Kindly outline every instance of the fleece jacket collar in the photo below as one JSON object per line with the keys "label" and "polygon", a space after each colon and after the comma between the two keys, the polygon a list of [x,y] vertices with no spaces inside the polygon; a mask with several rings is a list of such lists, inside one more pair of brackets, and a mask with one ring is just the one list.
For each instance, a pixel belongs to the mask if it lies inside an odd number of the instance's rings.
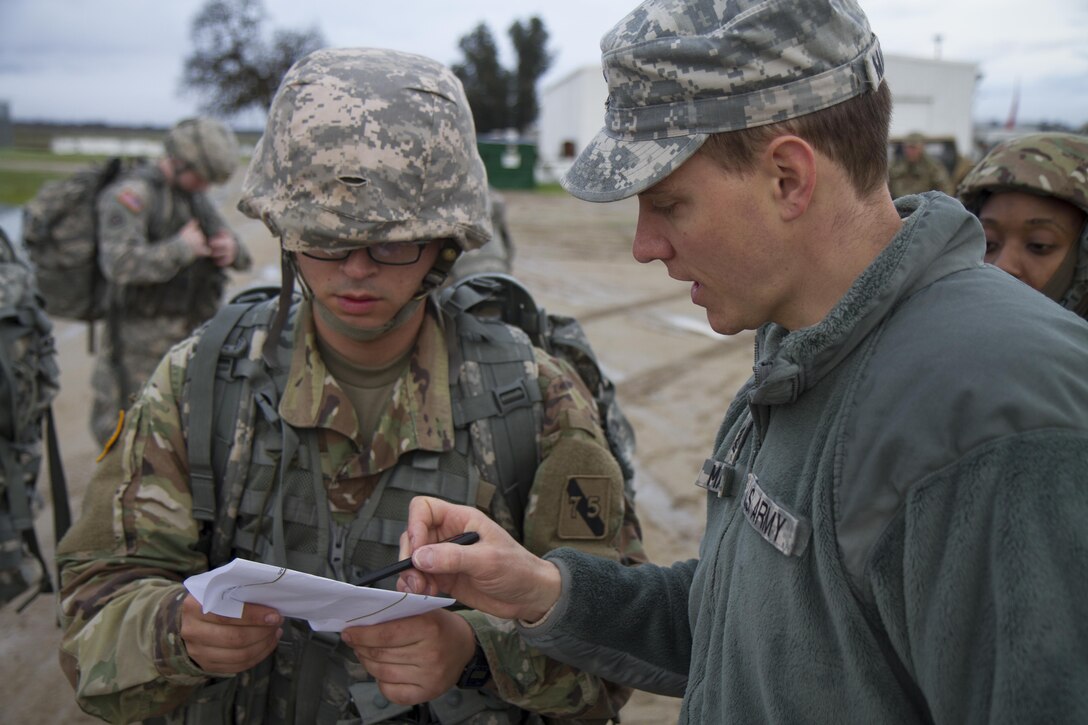
{"label": "fleece jacket collar", "polygon": [[888,245],[862,273],[826,317],[813,326],[792,332],[774,323],[765,324],[757,333],[755,375],[747,400],[753,405],[773,405],[793,402],[839,364],[889,315],[894,307],[915,292],[952,273],[982,265],[986,239],[977,218],[966,211],[958,201],[937,191],[900,198],[895,204],[905,223]]}

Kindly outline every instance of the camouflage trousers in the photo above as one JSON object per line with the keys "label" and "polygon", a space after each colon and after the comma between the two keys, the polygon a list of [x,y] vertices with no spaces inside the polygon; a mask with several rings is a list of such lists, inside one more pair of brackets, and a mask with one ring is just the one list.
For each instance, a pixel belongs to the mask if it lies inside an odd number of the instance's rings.
{"label": "camouflage trousers", "polygon": [[[104,445],[116,430],[120,411],[127,408],[160,361],[173,345],[187,338],[192,332],[191,322],[186,318],[169,317],[147,318],[120,318],[115,334],[108,329],[108,323],[101,325],[100,344],[92,376],[94,395],[90,423],[92,433],[100,445]],[[128,400],[121,400],[126,393]]]}

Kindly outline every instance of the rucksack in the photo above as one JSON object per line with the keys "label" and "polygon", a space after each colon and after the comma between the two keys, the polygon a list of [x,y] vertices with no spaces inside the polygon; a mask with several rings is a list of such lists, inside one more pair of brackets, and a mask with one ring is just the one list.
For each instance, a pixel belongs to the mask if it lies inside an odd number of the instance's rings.
{"label": "rucksack", "polygon": [[39,592],[55,591],[33,527],[33,509],[36,498],[35,485],[41,467],[43,436],[47,446],[52,487],[55,537],[59,541],[71,523],[67,492],[50,405],[59,389],[59,374],[51,322],[42,308],[42,301],[35,287],[33,269],[0,229],[0,574],[0,602],[9,601],[30,586],[24,572],[27,554],[38,560],[41,570]]}
{"label": "rucksack", "polygon": [[98,238],[96,201],[100,192],[117,178],[132,163],[116,157],[81,170],[66,178],[46,182],[23,208],[23,237],[25,246],[36,268],[38,287],[44,299],[47,312],[53,317],[92,322],[105,317],[107,283],[98,265]]}
{"label": "rucksack", "polygon": [[[514,482],[499,490],[516,524],[520,525],[539,458],[535,446],[537,431],[521,362],[509,366],[511,355],[503,355],[504,360],[478,360],[473,339],[481,328],[472,323],[473,318],[496,319],[525,331],[532,344],[571,364],[593,395],[610,448],[623,473],[626,493],[633,500],[635,438],[633,429],[616,400],[613,383],[601,369],[581,325],[574,318],[549,314],[539,307],[527,289],[510,275],[483,273],[461,279],[439,293],[439,305],[454,321],[459,355],[487,367],[493,394],[486,399],[472,401],[471,412],[461,414],[460,426],[475,420],[485,421],[494,440],[500,482]],[[188,378],[191,382],[189,397],[188,451],[194,519],[214,525],[225,480],[237,486],[246,472],[228,469],[233,459],[230,451],[241,415],[252,416],[258,408],[265,417],[275,416],[286,371],[259,372],[248,348],[255,330],[267,329],[276,310],[271,301],[279,294],[279,287],[262,287],[244,291],[230,301],[206,324],[189,366]],[[221,538],[204,545],[216,563],[230,545],[230,532],[212,532],[205,528],[205,535]],[[530,359],[530,348],[516,352],[520,359]]]}

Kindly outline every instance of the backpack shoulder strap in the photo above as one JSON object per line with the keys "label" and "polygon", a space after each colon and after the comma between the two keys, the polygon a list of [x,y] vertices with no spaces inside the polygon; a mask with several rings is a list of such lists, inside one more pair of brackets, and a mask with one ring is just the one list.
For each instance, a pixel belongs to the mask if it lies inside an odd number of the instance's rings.
{"label": "backpack shoulder strap", "polygon": [[[455,427],[471,427],[473,444],[479,466],[500,491],[519,532],[540,457],[539,432],[542,422],[542,397],[536,379],[524,373],[535,359],[532,337],[524,328],[540,333],[547,322],[526,292],[523,299],[505,293],[509,289],[506,275],[481,274],[464,278],[442,292],[438,302],[450,321],[450,350],[451,398]],[[519,319],[525,327],[509,322]]]}
{"label": "backpack shoulder strap", "polygon": [[188,396],[189,415],[187,428],[188,454],[192,490],[194,519],[213,524],[217,518],[218,493],[224,480],[226,453],[218,449],[216,443],[222,441],[229,445],[240,417],[252,409],[250,382],[259,363],[246,357],[256,329],[269,327],[276,308],[277,287],[250,289],[236,296],[205,325],[188,368],[189,389]]}
{"label": "backpack shoulder strap", "polygon": [[616,400],[614,384],[602,369],[581,324],[573,317],[549,314],[537,304],[527,289],[514,277],[505,274],[484,273],[465,277],[443,291],[439,301],[453,314],[473,313],[469,317],[485,315],[490,318],[497,318],[524,331],[533,345],[570,364],[588,388],[597,405],[600,422],[612,452],[622,470],[628,495],[634,499],[635,455],[635,436],[633,428]]}

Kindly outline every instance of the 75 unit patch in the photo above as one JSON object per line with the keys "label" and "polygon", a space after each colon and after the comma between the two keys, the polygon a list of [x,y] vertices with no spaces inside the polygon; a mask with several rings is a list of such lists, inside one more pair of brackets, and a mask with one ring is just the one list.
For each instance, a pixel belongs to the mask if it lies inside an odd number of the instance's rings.
{"label": "75 unit patch", "polygon": [[607,523],[605,518],[610,510],[610,493],[612,488],[610,478],[605,476],[572,476],[568,479],[565,502],[560,508],[557,534],[560,539],[588,539],[599,540],[604,538],[607,532]]}

